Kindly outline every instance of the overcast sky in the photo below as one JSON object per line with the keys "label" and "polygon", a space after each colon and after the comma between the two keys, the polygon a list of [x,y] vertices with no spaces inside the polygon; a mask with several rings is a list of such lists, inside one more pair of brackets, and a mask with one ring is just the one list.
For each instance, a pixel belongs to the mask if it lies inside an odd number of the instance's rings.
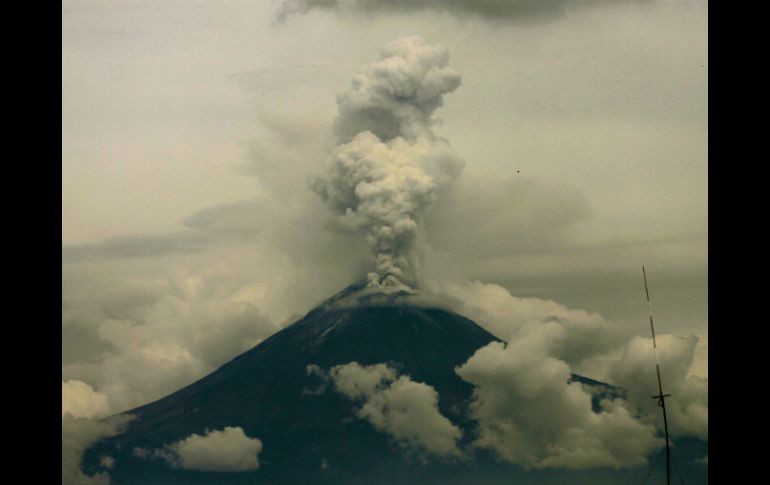
{"label": "overcast sky", "polygon": [[425,235],[432,250],[424,265],[433,278],[501,285],[517,297],[534,297],[597,313],[621,326],[626,334],[648,336],[641,267],[646,265],[658,332],[700,336],[694,371],[707,375],[708,218],[708,81],[707,2],[690,1],[552,1],[533,11],[507,2],[455,2],[444,11],[431,2],[397,2],[386,9],[376,0],[327,2],[333,7],[315,8],[315,1],[64,1],[62,23],[62,129],[63,379],[82,381],[107,397],[114,412],[172,392],[247,349],[371,269],[373,262],[362,238],[337,230],[317,195],[308,188],[308,179],[323,172],[331,147],[337,99],[362,65],[377,59],[380,47],[407,34],[448,48],[450,66],[462,76],[462,85],[444,98],[434,129],[466,163],[455,184],[441,191],[425,222]]}

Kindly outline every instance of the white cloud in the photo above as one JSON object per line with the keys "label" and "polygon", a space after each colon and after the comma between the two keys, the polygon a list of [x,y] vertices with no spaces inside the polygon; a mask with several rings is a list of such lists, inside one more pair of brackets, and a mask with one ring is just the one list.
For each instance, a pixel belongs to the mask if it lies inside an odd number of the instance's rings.
{"label": "white cloud", "polygon": [[356,411],[356,416],[367,421],[380,431],[388,434],[408,449],[425,451],[431,454],[444,457],[463,457],[462,453],[455,443],[462,435],[462,431],[439,412],[438,405],[438,394],[434,388],[426,384],[413,381],[407,376],[397,377],[396,370],[384,364],[362,366],[355,362],[331,368],[329,375],[338,391],[350,399],[364,402]]}
{"label": "white cloud", "polygon": [[[422,297],[425,302],[447,307],[470,318],[509,344],[507,348],[500,344],[492,344],[481,350],[457,372],[477,386],[478,399],[472,410],[481,422],[482,436],[476,444],[504,451],[511,460],[535,466],[615,466],[639,464],[652,442],[640,439],[641,448],[625,452],[616,434],[598,435],[620,423],[625,423],[630,431],[649,436],[650,424],[662,429],[659,408],[650,397],[657,388],[651,339],[640,337],[630,338],[629,331],[595,313],[570,308],[549,300],[515,297],[499,285],[465,281],[458,283],[433,284],[436,301],[427,295]],[[666,392],[674,394],[667,402],[671,431],[708,440],[708,379],[699,374],[700,361],[695,358],[697,349],[705,350],[696,336],[680,337],[661,334],[658,338]],[[598,439],[594,456],[570,456],[577,449],[592,449],[574,436],[570,437],[568,447],[557,453],[559,440],[567,438],[563,431],[570,425],[538,413],[550,406],[536,407],[531,414],[516,401],[531,391],[530,385],[544,385],[552,377],[551,398],[540,396],[537,401],[549,400],[564,409],[553,409],[553,414],[568,415],[584,421],[576,427],[595,430],[584,439]],[[590,393],[578,384],[566,384],[572,373],[610,382],[629,392],[627,402],[606,403],[603,411],[597,414],[590,411]],[[554,425],[554,432],[533,439],[545,439],[550,445],[533,445],[535,450],[516,449],[515,442],[520,439],[530,439],[535,430],[519,431],[516,422],[540,422],[544,420]],[[518,409],[508,413],[506,406]],[[496,410],[492,402],[502,407]],[[583,431],[571,431],[577,436]]]}
{"label": "white cloud", "polygon": [[[675,435],[693,436],[704,440],[708,440],[708,378],[690,373],[699,339],[693,335],[686,337],[662,334],[656,336],[660,365],[660,369],[664,392],[671,394],[666,403],[670,431]],[[628,399],[640,409],[648,421],[655,424],[662,429],[662,416],[656,400],[651,398],[658,390],[654,351],[651,338],[635,337],[625,346],[621,359],[613,366],[610,376],[612,382],[628,390]]]}
{"label": "white cloud", "polygon": [[529,327],[534,327],[554,321],[561,330],[558,336],[550,336],[551,355],[566,362],[579,372],[588,372],[591,377],[598,378],[597,373],[602,370],[593,365],[597,356],[609,352],[622,343],[623,332],[617,325],[598,314],[579,309],[572,309],[550,300],[531,297],[522,298],[511,295],[509,291],[499,285],[487,284],[477,281],[463,281],[465,282],[444,284],[437,287],[438,292],[449,297],[446,303],[454,311],[471,319],[499,338],[507,341],[515,333]]}
{"label": "white cloud", "polygon": [[[270,292],[265,284],[249,277],[249,268],[225,262],[227,257],[237,260],[238,252],[210,261],[210,252],[193,263],[180,257],[166,275],[156,275],[153,261],[103,262],[95,268],[87,262],[65,268],[63,333],[73,328],[82,328],[105,347],[97,359],[85,355],[63,365],[62,372],[65,379],[86,381],[94,385],[100,392],[93,397],[108,398],[113,410],[122,411],[162,397],[214,370],[231,358],[247,350],[280,328],[260,308],[262,299],[269,298]],[[69,386],[63,399],[73,401],[74,387]],[[122,280],[116,273],[126,275]]]}
{"label": "white cloud", "polygon": [[[162,397],[203,376],[293,321],[327,297],[361,276],[360,263],[368,257],[364,243],[347,234],[325,230],[325,214],[313,194],[307,193],[307,198],[271,208],[261,198],[204,210],[187,219],[190,232],[206,235],[207,244],[197,252],[172,251],[159,254],[141,254],[130,258],[92,255],[74,261],[66,259],[63,268],[62,317],[63,348],[67,354],[62,367],[63,379],[86,381],[108,397],[114,411],[125,410]],[[142,245],[141,240],[128,243],[137,245],[141,253]]]}
{"label": "white cloud", "polygon": [[255,470],[260,467],[258,456],[263,447],[260,439],[248,437],[240,427],[226,427],[222,430],[207,430],[204,435],[192,434],[186,438],[166,446],[159,455],[175,468],[197,470],[231,472]]}
{"label": "white cloud", "polygon": [[91,386],[84,382],[77,380],[69,380],[67,381],[62,381],[62,417],[69,415],[76,418],[85,418],[105,416],[110,412],[110,405],[108,395],[94,390]]}
{"label": "white cloud", "polygon": [[552,356],[569,332],[567,325],[556,320],[524,326],[513,334],[507,345],[495,341],[477,351],[466,363],[456,369],[457,375],[476,386],[470,412],[477,421],[479,435],[473,446],[491,449],[510,462],[533,468],[560,467],[577,469],[595,467],[631,467],[645,463],[648,455],[661,441],[655,437],[655,428],[636,419],[622,400],[602,400],[600,412],[593,412],[590,391],[577,382],[569,382],[572,368],[564,361]]}
{"label": "white cloud", "polygon": [[70,415],[62,416],[62,485],[104,485],[110,483],[110,477],[107,472],[114,464],[114,460],[110,461],[102,458],[101,463],[103,470],[91,476],[85,475],[80,467],[83,455],[86,449],[100,440],[118,434],[133,417],[126,415],[112,417],[106,420],[99,420],[88,418],[74,417]]}

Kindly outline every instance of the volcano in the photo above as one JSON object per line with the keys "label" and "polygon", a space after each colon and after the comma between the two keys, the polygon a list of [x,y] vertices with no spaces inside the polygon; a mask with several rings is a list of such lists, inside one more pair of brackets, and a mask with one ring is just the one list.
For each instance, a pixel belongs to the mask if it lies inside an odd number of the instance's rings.
{"label": "volcano", "polygon": [[[454,372],[480,348],[499,339],[469,319],[441,308],[426,308],[397,302],[398,298],[358,297],[365,284],[353,285],[334,296],[297,321],[198,381],[166,397],[126,412],[135,417],[121,434],[93,445],[84,455],[83,470],[90,475],[103,470],[101,457],[114,457],[114,465],[108,470],[114,484],[292,484],[296,483],[371,484],[576,483],[588,480],[595,484],[638,481],[640,471],[605,470],[585,472],[559,470],[527,471],[506,463],[479,449],[471,460],[448,460],[412,453],[364,420],[355,418],[356,404],[341,394],[323,387],[321,378],[308,372],[308,365],[325,369],[354,362],[364,365],[387,364],[413,380],[432,386],[438,392],[440,413],[463,431],[461,447],[474,439],[474,424],[466,411],[473,395],[473,387]],[[259,438],[263,445],[259,469],[239,472],[217,472],[175,468],[161,460],[138,456],[135,449],[158,449],[192,435],[239,426],[247,436]],[[618,392],[614,387],[579,376],[572,377],[613,393]]]}

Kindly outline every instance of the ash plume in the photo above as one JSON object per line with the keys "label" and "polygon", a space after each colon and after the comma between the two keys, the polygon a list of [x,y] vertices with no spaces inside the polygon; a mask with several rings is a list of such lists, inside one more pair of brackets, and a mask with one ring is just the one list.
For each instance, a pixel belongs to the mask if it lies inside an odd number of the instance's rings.
{"label": "ash plume", "polygon": [[392,41],[381,49],[381,59],[364,66],[353,79],[351,88],[338,96],[338,116],[333,127],[337,145],[331,153],[325,175],[311,180],[311,188],[336,215],[336,221],[343,228],[363,235],[375,257],[375,270],[368,274],[368,287],[384,291],[418,289],[420,281],[420,259],[427,246],[422,228],[423,217],[435,201],[437,189],[457,177],[463,167],[463,163],[445,140],[433,134],[433,114],[443,103],[443,96],[461,85],[461,76],[447,66],[449,58],[446,47],[426,44],[419,37],[411,36]]}

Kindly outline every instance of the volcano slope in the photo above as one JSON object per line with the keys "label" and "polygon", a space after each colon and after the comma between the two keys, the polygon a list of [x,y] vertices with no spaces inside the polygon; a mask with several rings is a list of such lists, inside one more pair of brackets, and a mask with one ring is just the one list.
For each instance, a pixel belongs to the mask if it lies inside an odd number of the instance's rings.
{"label": "volcano slope", "polygon": [[[355,418],[357,403],[337,392],[318,376],[308,372],[310,364],[325,369],[354,362],[364,365],[387,364],[415,381],[428,384],[438,392],[440,413],[463,431],[460,448],[474,439],[474,422],[466,417],[474,387],[460,378],[454,371],[480,348],[498,339],[470,320],[447,310],[362,300],[341,304],[362,286],[354,284],[292,324],[200,380],[164,398],[127,412],[134,417],[123,433],[93,445],[84,455],[83,470],[89,474],[107,471],[115,484],[311,484],[385,484],[582,483],[589,479],[592,484],[637,482],[645,470],[527,471],[501,461],[484,451],[476,451],[470,459],[444,459],[405,448],[390,436],[376,430],[368,421]],[[221,430],[228,426],[242,428],[247,436],[260,439],[264,447],[259,455],[260,468],[251,471],[223,472],[184,469],[172,466],[157,456],[142,456],[137,450],[159,450],[194,433],[202,436],[206,430]],[[114,465],[108,471],[100,465],[105,455],[114,458]],[[597,381],[573,376],[595,385]],[[615,391],[605,385],[607,394]]]}

